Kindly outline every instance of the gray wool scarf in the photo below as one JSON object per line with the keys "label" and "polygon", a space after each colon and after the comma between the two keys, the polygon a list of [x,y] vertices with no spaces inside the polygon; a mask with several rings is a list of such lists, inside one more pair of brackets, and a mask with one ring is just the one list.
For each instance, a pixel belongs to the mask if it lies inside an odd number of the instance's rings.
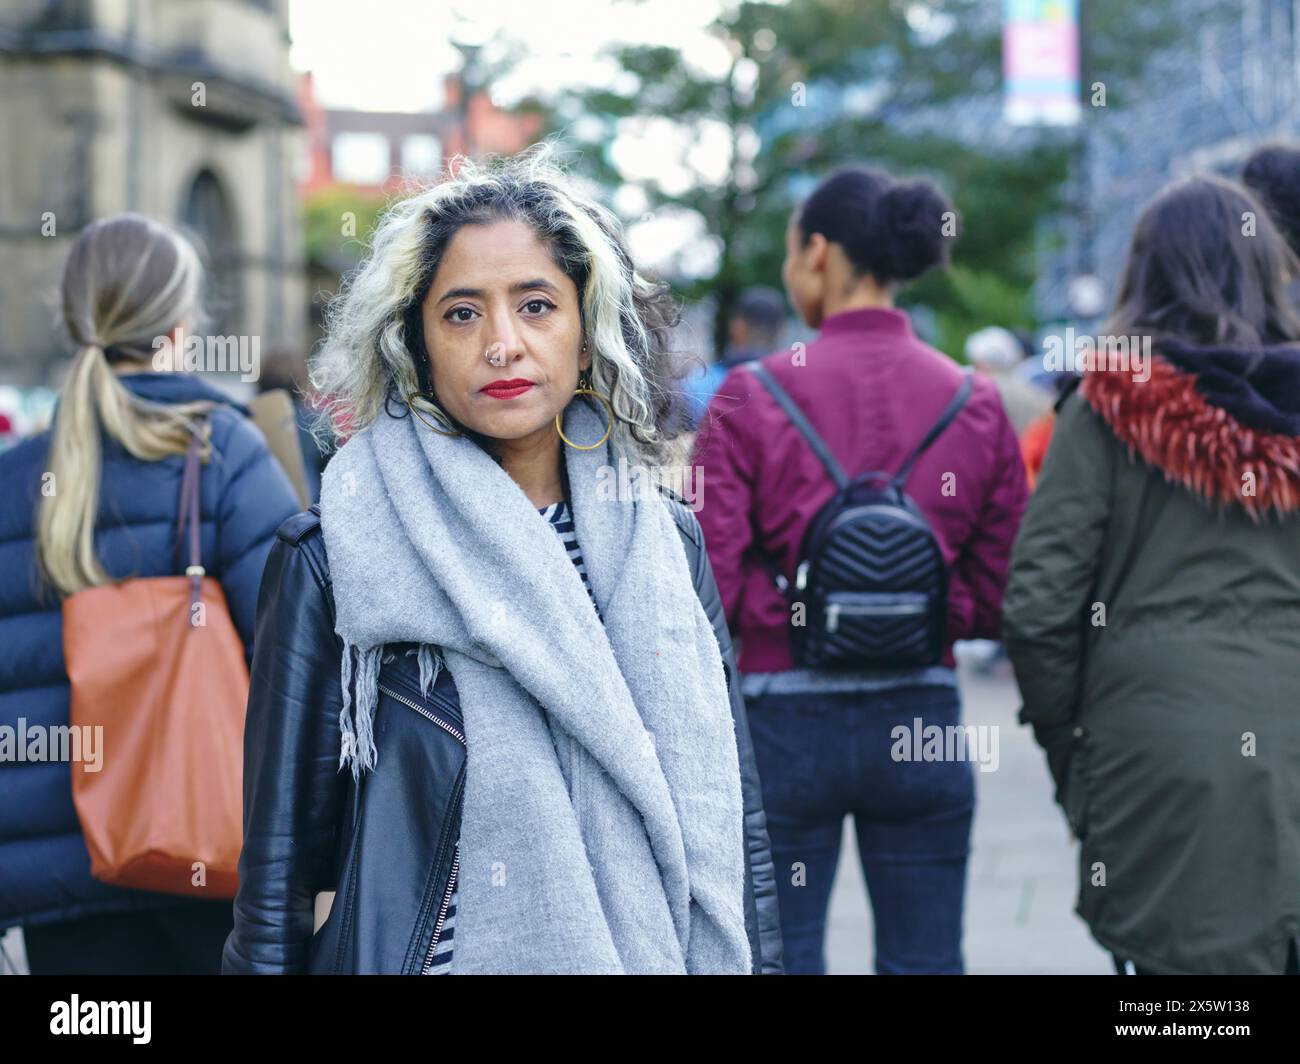
{"label": "gray wool scarf", "polygon": [[[416,642],[425,689],[444,663],[457,685],[467,741],[453,973],[748,973],[751,961],[743,914],[745,846],[738,754],[719,645],[696,594],[674,519],[658,492],[639,477],[632,499],[616,489],[617,450],[608,442],[591,452],[564,447],[576,533],[604,625],[559,537],[510,476],[471,440],[439,436],[413,417],[382,414],[341,449],[323,473],[322,525],[333,581],[338,633],[344,642],[341,765],[379,772],[372,731],[384,644]],[[564,434],[577,441],[599,439],[606,419],[583,402],[569,403]]]}

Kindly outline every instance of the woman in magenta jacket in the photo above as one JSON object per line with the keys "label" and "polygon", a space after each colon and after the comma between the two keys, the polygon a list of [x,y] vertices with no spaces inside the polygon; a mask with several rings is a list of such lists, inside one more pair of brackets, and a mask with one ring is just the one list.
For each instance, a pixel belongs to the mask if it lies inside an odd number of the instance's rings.
{"label": "woman in magenta jacket", "polygon": [[[950,426],[919,458],[904,485],[936,533],[950,573],[947,642],[940,665],[923,670],[825,671],[795,669],[790,646],[791,613],[764,560],[771,556],[787,580],[792,580],[802,539],[815,513],[836,491],[818,458],[756,377],[739,367],[725,378],[696,439],[699,517],[732,632],[736,635],[776,864],[787,972],[822,972],[825,918],[846,814],[852,813],[875,918],[877,972],[960,972],[963,893],[974,797],[971,756],[936,761],[899,759],[894,729],[957,725],[961,711],[950,641],[997,637],[1009,555],[1026,499],[1026,479],[1015,435],[991,381],[977,376],[971,396]],[[827,177],[795,211],[787,229],[783,281],[799,317],[820,333],[811,344],[769,354],[762,363],[795,400],[850,477],[869,470],[896,471],[957,392],[963,372],[951,359],[916,338],[906,313],[893,306],[899,286],[946,261],[955,213],[933,184],[897,181],[873,167],[846,167]]]}

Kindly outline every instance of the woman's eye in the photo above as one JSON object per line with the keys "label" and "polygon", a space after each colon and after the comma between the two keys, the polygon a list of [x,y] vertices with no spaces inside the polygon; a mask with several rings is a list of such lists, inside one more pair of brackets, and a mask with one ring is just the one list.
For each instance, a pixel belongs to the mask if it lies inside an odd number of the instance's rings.
{"label": "woman's eye", "polygon": [[[447,313],[446,319],[461,323],[468,322],[474,313],[471,307],[456,307]],[[456,317],[462,314],[469,315],[466,317]]]}
{"label": "woman's eye", "polygon": [[[554,309],[554,304],[541,298],[528,301],[525,305],[526,308],[530,308],[532,313],[543,313],[545,310]],[[532,308],[540,308],[538,309],[531,309]]]}

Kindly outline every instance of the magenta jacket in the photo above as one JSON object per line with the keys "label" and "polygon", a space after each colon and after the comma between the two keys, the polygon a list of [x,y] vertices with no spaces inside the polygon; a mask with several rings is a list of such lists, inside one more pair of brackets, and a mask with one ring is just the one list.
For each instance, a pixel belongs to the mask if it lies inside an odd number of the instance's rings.
{"label": "magenta jacket", "polygon": [[[749,371],[738,367],[726,376],[708,409],[695,442],[695,505],[732,633],[740,642],[739,668],[743,673],[784,671],[794,668],[788,644],[788,609],[756,547],[774,552],[787,579],[792,579],[802,538],[814,515],[836,490],[821,464],[772,397]],[[954,395],[962,375],[957,363],[917,339],[905,312],[895,309],[860,309],[826,317],[819,335],[801,354],[783,349],[762,362],[796,400],[850,477],[869,470],[896,471]],[[1002,600],[1011,548],[1026,503],[1027,481],[1016,437],[992,381],[977,374],[971,396],[957,418],[915,464],[905,488],[931,522],[950,567],[949,618],[944,664],[953,665],[951,642],[959,638],[999,638]]]}

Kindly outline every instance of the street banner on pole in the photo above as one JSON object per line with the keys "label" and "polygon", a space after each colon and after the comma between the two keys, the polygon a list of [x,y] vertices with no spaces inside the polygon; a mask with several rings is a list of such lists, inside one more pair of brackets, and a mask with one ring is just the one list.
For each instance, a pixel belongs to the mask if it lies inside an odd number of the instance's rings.
{"label": "street banner on pole", "polygon": [[1004,119],[1014,125],[1074,125],[1081,120],[1081,106],[1079,96],[1079,35],[1078,0],[1004,0],[1003,55],[1004,92]]}

